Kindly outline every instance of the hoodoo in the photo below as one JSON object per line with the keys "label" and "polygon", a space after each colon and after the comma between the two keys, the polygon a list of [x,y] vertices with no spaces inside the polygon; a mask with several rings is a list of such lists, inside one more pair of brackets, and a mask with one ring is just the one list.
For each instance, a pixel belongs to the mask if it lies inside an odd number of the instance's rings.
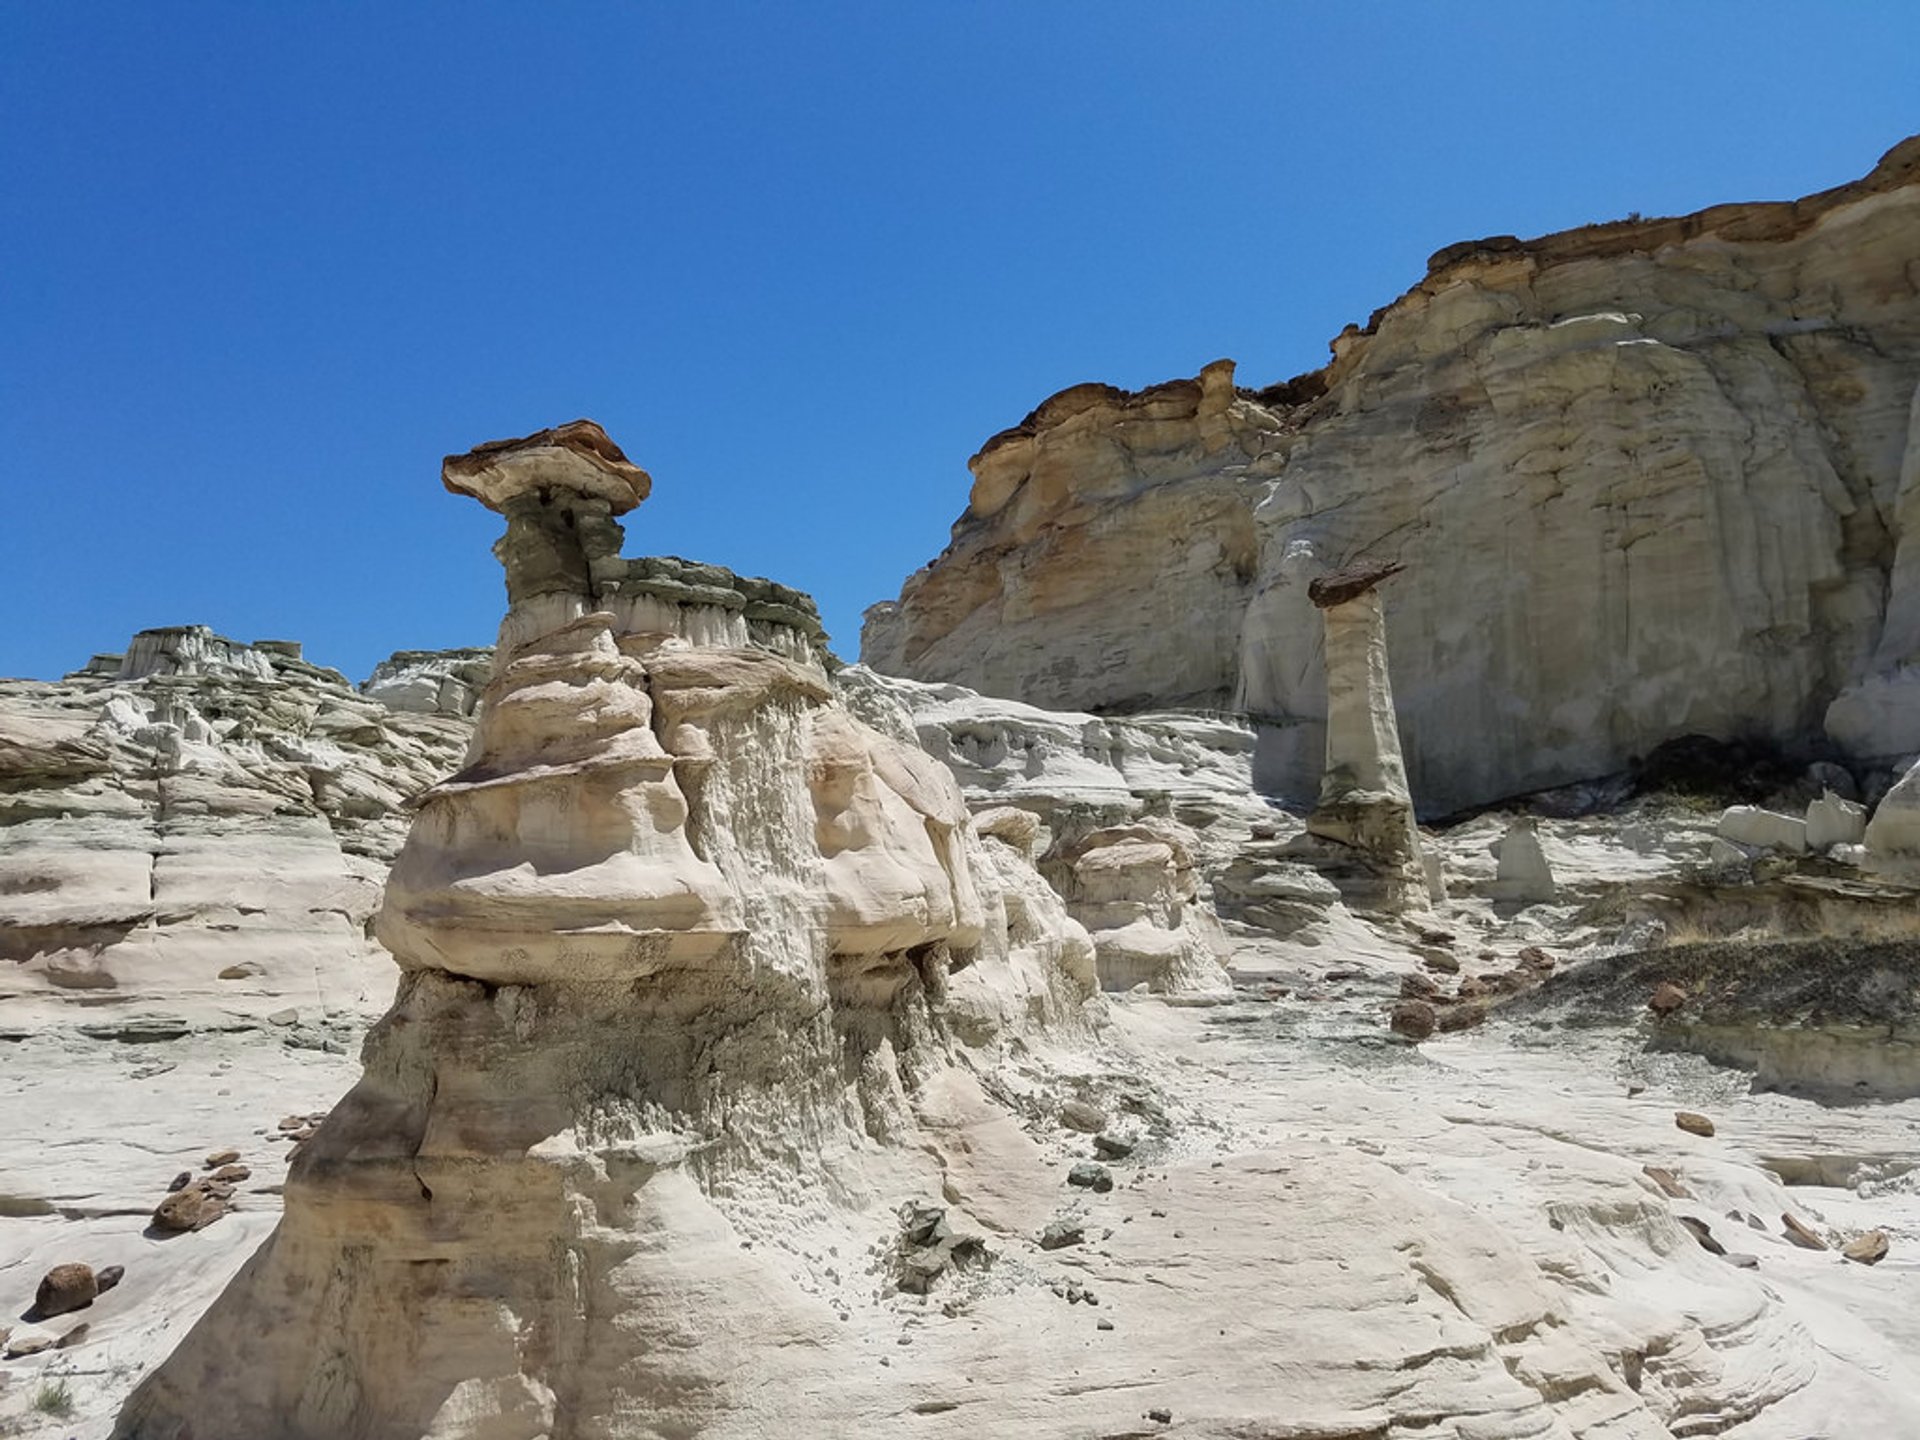
{"label": "hoodoo", "polygon": [[124,1437],[416,1437],[524,1440],[555,1434],[690,1434],[768,1406],[795,1413],[779,1377],[818,1356],[837,1330],[835,1289],[794,1258],[839,1244],[875,1195],[939,1194],[906,1091],[953,1060],[955,1031],[990,1046],[1011,1017],[1069,1028],[1089,990],[1084,940],[1024,860],[975,834],[956,781],[920,750],[858,722],[833,701],[817,619],[804,595],[709,566],[620,559],[618,514],[645,497],[648,480],[588,421],[448,459],[445,482],[508,517],[500,545],[510,603],[466,766],[413,801],[413,827],[390,877],[376,929],[403,971],[395,1004],[367,1041],[364,1074],[292,1164],[281,1227],[121,1415]]}

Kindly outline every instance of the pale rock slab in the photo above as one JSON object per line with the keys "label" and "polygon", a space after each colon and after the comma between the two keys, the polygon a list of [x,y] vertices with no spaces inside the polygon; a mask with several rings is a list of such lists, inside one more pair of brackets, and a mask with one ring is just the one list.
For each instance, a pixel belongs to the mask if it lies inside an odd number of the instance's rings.
{"label": "pale rock slab", "polygon": [[1856,846],[1864,841],[1866,826],[1866,811],[1864,805],[1837,797],[1829,792],[1809,804],[1806,814],[1806,842],[1809,850],[1817,854],[1824,853],[1838,845]]}
{"label": "pale rock slab", "polygon": [[1776,850],[1789,855],[1805,855],[1809,848],[1809,823],[1806,818],[1786,815],[1757,806],[1737,805],[1728,808],[1722,815],[1718,830],[1719,837],[1735,844],[1758,849]]}
{"label": "pale rock slab", "polygon": [[1916,762],[1880,801],[1865,829],[1863,838],[1866,867],[1896,878],[1920,879],[1920,762]]}

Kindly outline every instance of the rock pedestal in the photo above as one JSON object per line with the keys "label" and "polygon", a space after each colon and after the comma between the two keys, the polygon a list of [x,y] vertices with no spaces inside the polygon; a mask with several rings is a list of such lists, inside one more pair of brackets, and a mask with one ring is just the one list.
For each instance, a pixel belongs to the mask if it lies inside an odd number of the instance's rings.
{"label": "rock pedestal", "polygon": [[1376,586],[1403,568],[1396,564],[1365,564],[1318,578],[1309,586],[1309,597],[1324,616],[1327,694],[1326,761],[1318,802],[1307,821],[1308,835],[1346,848],[1362,866],[1339,883],[1352,900],[1398,908],[1423,908],[1428,898],[1428,883],[1402,755],[1388,671],[1384,608]]}
{"label": "rock pedestal", "polygon": [[534,1439],[559,1435],[827,1432],[793,1408],[808,1376],[844,1372],[845,1305],[804,1254],[866,1242],[859,1217],[908,1193],[941,1192],[912,1098],[968,1046],[995,1047],[1022,1025],[1070,1033],[1092,991],[1089,946],[1022,855],[976,835],[955,779],[921,750],[857,721],[834,701],[810,601],[714,567],[619,559],[612,516],[645,494],[644,478],[594,426],[581,422],[448,461],[446,482],[506,514],[507,613],[466,766],[413,800],[414,824],[389,878],[375,930],[403,971],[394,1006],[367,1039],[364,1076],[302,1147],[289,1172],[280,1228],[123,1412],[116,1433],[127,1440]]}

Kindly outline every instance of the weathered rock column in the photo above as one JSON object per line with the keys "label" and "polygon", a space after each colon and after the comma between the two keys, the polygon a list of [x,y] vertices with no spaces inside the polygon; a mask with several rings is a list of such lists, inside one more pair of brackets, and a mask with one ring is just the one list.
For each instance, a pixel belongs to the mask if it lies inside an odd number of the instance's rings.
{"label": "weathered rock column", "polygon": [[1325,628],[1325,670],[1328,700],[1326,761],[1318,804],[1307,821],[1310,834],[1362,852],[1383,881],[1378,901],[1400,907],[1424,907],[1429,890],[1400,743],[1388,670],[1384,610],[1377,586],[1404,566],[1376,561],[1318,577],[1308,587],[1309,600],[1322,612]]}

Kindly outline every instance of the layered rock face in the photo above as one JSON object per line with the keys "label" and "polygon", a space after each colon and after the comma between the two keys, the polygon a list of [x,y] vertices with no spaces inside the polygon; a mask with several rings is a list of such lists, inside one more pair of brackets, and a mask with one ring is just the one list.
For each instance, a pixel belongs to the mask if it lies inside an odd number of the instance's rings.
{"label": "layered rock face", "polygon": [[984,1047],[1033,1024],[1069,1034],[1091,989],[1086,943],[1011,844],[977,837],[953,776],[913,746],[867,726],[835,704],[805,597],[709,567],[618,562],[618,514],[644,495],[644,477],[585,422],[448,461],[447,482],[508,516],[502,555],[511,602],[466,766],[419,797],[376,926],[403,971],[397,1001],[367,1042],[366,1072],[292,1166],[281,1228],[121,1417],[127,1437],[420,1436],[671,1435],[794,1412],[782,1385],[833,1339],[834,1308],[752,1243],[791,1248],[837,1233],[835,1216],[870,1203],[872,1183],[905,1184],[916,1154],[909,1090],[949,1063],[959,1042]]}
{"label": "layered rock face", "polygon": [[1266,391],[1235,390],[1228,365],[1136,395],[1085,385],[1055,398],[973,457],[974,491],[946,552],[868,616],[862,656],[878,669],[1074,709],[1233,704],[1260,724],[1259,782],[1271,792],[1310,803],[1323,751],[1323,637],[1304,590],[1315,574],[1364,558],[1409,562],[1395,593],[1395,683],[1414,798],[1433,813],[1609,772],[1683,733],[1759,737],[1881,761],[1920,750],[1920,708],[1911,703],[1920,641],[1920,138],[1902,143],[1866,179],[1792,203],[1720,206],[1682,219],[1614,222],[1526,242],[1502,238],[1442,250],[1419,286],[1337,341],[1327,369]]}
{"label": "layered rock face", "polygon": [[406,834],[399,803],[456,763],[471,733],[466,720],[398,713],[358,693],[339,673],[306,663],[290,642],[241,644],[193,626],[141,632],[122,656],[103,656],[62,682],[0,681],[0,990],[10,1033],[77,1021],[102,1033],[178,1033],[197,1026],[241,1023],[290,1006],[377,1014],[391,996],[391,971],[367,934],[385,869]]}

